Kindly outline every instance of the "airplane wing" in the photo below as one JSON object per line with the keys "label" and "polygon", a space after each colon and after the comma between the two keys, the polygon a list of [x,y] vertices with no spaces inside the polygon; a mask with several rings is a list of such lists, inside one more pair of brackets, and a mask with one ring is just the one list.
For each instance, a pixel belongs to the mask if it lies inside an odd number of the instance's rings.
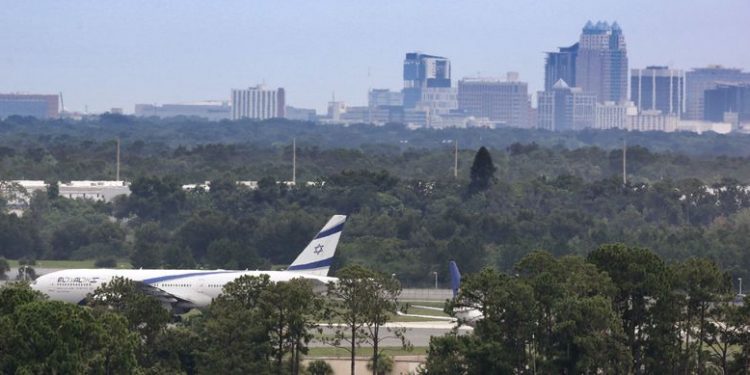
{"label": "airplane wing", "polygon": [[152,285],[140,281],[136,281],[136,284],[141,292],[160,301],[163,306],[167,307],[176,314],[180,314],[186,312],[197,305],[194,302],[177,296]]}

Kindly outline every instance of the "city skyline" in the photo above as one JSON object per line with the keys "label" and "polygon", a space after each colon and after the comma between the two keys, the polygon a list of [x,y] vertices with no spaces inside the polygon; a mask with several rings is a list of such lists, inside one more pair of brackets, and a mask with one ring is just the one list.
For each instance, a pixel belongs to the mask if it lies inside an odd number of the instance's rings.
{"label": "city skyline", "polygon": [[750,26],[742,20],[750,10],[749,2],[739,0],[710,4],[667,1],[654,4],[646,1],[620,2],[516,2],[504,4],[477,2],[467,7],[464,3],[446,2],[426,8],[415,2],[384,5],[327,1],[311,4],[301,2],[248,4],[228,1],[212,3],[210,7],[198,2],[151,3],[139,1],[117,4],[90,2],[58,3],[44,0],[36,3],[9,2],[0,18],[6,36],[0,43],[6,55],[0,62],[5,77],[0,82],[0,92],[63,93],[66,109],[96,112],[119,106],[131,113],[135,103],[169,103],[213,99],[228,100],[232,88],[249,87],[261,83],[286,89],[288,105],[323,110],[334,91],[338,100],[357,105],[367,104],[367,90],[379,88],[399,90],[403,85],[401,68],[405,51],[420,51],[450,58],[454,81],[469,76],[503,77],[507,71],[519,71],[521,80],[529,83],[529,93],[544,89],[544,52],[570,45],[588,19],[618,21],[627,36],[629,66],[635,69],[657,64],[685,70],[717,64],[749,70],[750,52],[741,36],[750,34]]}

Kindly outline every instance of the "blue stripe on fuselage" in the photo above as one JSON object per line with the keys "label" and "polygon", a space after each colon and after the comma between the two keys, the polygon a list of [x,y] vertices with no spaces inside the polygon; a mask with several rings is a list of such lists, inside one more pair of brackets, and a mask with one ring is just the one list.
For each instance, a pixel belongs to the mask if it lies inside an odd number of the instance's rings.
{"label": "blue stripe on fuselage", "polygon": [[341,223],[329,229],[319,232],[317,236],[313,239],[319,239],[342,231],[343,229],[344,223]]}
{"label": "blue stripe on fuselage", "polygon": [[325,267],[329,267],[332,263],[332,258],[328,258],[319,261],[298,265],[288,267],[287,270],[289,271],[293,271],[308,270]]}
{"label": "blue stripe on fuselage", "polygon": [[227,273],[240,272],[238,271],[208,271],[206,272],[198,272],[179,274],[156,277],[142,280],[143,283],[147,284],[151,284],[183,278],[208,275]]}

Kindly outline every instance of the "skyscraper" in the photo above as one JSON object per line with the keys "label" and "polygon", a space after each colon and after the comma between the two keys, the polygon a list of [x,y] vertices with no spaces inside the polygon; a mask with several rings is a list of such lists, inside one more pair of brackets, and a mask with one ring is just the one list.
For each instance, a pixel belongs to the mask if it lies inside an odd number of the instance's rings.
{"label": "skyscraper", "polygon": [[729,83],[750,82],[750,73],[744,73],[741,69],[731,68],[725,68],[719,65],[714,65],[704,68],[697,68],[687,72],[685,77],[686,81],[686,91],[685,95],[686,101],[685,118],[691,120],[700,120],[704,119],[704,92],[709,89],[715,88],[719,82]]}
{"label": "skyscraper", "polygon": [[596,96],[592,94],[586,93],[580,88],[570,88],[563,80],[559,80],[552,88],[551,90],[538,93],[538,127],[554,131],[573,130],[578,130],[594,127],[595,123]]}
{"label": "skyscraper", "polygon": [[273,118],[279,118],[284,117],[285,111],[285,90],[281,88],[275,90],[267,89],[263,85],[259,85],[246,89],[233,89],[231,94],[232,102],[232,120],[247,118],[263,120]]}
{"label": "skyscraper", "polygon": [[627,99],[627,85],[628,63],[625,39],[619,26],[616,21],[611,25],[601,21],[594,25],[589,21],[583,28],[578,47],[577,55],[575,59],[575,86],[582,88],[584,92],[591,93],[597,97],[598,102],[610,101],[619,103]]}
{"label": "skyscraper", "polygon": [[467,115],[487,118],[491,121],[514,127],[529,127],[529,110],[528,83],[519,81],[513,74],[509,74],[507,80],[480,78],[465,78],[458,83],[458,109],[463,111]]}
{"label": "skyscraper", "polygon": [[576,86],[576,60],[580,43],[576,43],[569,47],[561,47],[558,52],[548,52],[545,63],[545,91],[549,91],[557,81],[561,79],[566,82],[569,86]]}
{"label": "skyscraper", "polygon": [[684,75],[683,71],[662,66],[650,66],[645,69],[631,69],[631,100],[637,107],[640,112],[645,111],[658,110],[665,114],[672,114],[681,115],[684,111]]}
{"label": "skyscraper", "polygon": [[403,97],[403,104],[405,108],[415,108],[422,99],[424,90],[428,88],[451,88],[451,72],[450,61],[446,58],[438,56],[433,56],[415,52],[411,52],[406,54],[403,67],[403,78],[404,82]]}

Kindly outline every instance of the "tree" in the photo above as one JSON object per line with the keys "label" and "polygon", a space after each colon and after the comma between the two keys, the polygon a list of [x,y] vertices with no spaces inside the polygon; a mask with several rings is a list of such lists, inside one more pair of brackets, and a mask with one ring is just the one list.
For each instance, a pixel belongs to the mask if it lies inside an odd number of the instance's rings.
{"label": "tree", "polygon": [[[370,297],[368,305],[366,309],[366,323],[367,339],[372,346],[373,350],[372,356],[370,362],[373,375],[389,371],[384,371],[388,366],[379,364],[384,355],[383,351],[380,347],[380,343],[384,340],[390,338],[398,338],[401,342],[402,348],[410,348],[410,344],[406,341],[405,332],[405,328],[389,328],[385,329],[392,335],[383,335],[382,329],[387,322],[391,320],[392,315],[398,310],[398,297],[401,292],[401,284],[394,278],[381,273],[374,273],[373,277],[366,278],[370,285]],[[391,359],[390,368],[393,365]],[[387,361],[389,357],[385,357]]]}
{"label": "tree", "polygon": [[322,360],[313,360],[308,363],[307,368],[307,372],[311,375],[333,375],[334,373],[332,368],[326,361]]}
{"label": "tree", "polygon": [[430,338],[426,361],[423,370],[420,374],[439,375],[459,375],[468,374],[468,366],[465,354],[467,346],[473,344],[473,337],[461,336],[451,333],[442,336],[434,336]]}
{"label": "tree", "polygon": [[602,246],[588,255],[587,261],[594,264],[601,270],[607,272],[617,290],[613,303],[614,308],[620,315],[624,331],[628,338],[628,342],[634,361],[633,366],[635,373],[641,373],[643,364],[644,348],[648,339],[647,332],[653,321],[652,312],[649,308],[650,301],[654,301],[663,295],[668,284],[665,264],[658,256],[646,249],[638,248],[631,248],[621,244]]}
{"label": "tree", "polygon": [[72,304],[55,301],[43,301],[37,300],[18,305],[11,315],[0,317],[0,328],[4,334],[0,336],[0,370],[4,373],[47,373],[52,374],[75,373],[132,373],[137,371],[137,364],[135,360],[135,349],[138,344],[137,337],[126,328],[123,317],[107,312],[97,318],[88,310]]}
{"label": "tree", "polygon": [[0,287],[0,316],[11,315],[17,307],[35,301],[45,300],[45,297],[40,292],[32,290],[28,284],[24,283],[9,283]]}
{"label": "tree", "polygon": [[261,295],[261,309],[266,314],[269,325],[270,339],[273,349],[272,353],[275,358],[276,371],[280,373],[284,370],[282,361],[287,354],[291,354],[291,373],[295,375],[300,373],[301,354],[307,354],[308,350],[307,345],[313,337],[312,330],[316,327],[317,313],[322,306],[322,301],[313,291],[310,281],[297,278],[287,282],[271,283]]}
{"label": "tree", "polygon": [[490,186],[494,179],[494,174],[496,170],[489,152],[483,145],[476,154],[470,170],[470,178],[469,191],[471,194],[489,189]]}
{"label": "tree", "polygon": [[[382,354],[379,349],[379,344],[382,340],[380,329],[389,319],[388,313],[394,313],[397,305],[396,299],[400,291],[400,285],[397,281],[368,269],[360,266],[354,265],[342,269],[337,273],[338,281],[329,283],[327,294],[330,298],[329,317],[343,323],[335,329],[333,338],[326,341],[333,346],[343,348],[350,353],[351,365],[351,373],[354,374],[355,359],[357,347],[364,343],[369,342],[373,344],[373,354],[372,359],[374,368],[377,368],[378,357]],[[394,335],[402,338],[402,345],[407,348],[407,344],[403,339],[403,332],[395,330]]]}
{"label": "tree", "polygon": [[147,295],[139,288],[137,283],[131,280],[120,277],[115,277],[97,288],[91,295],[87,296],[88,305],[96,311],[116,311],[126,319],[128,329],[138,334],[139,339],[144,343],[139,352],[140,363],[149,367],[153,363],[152,354],[156,348],[155,343],[159,335],[163,333],[166,328],[166,324],[171,320],[170,312],[155,298]]}
{"label": "tree", "polygon": [[58,198],[59,196],[59,182],[56,180],[52,181],[49,181],[45,184],[47,184],[47,195],[49,200],[54,200]]}
{"label": "tree", "polygon": [[[205,331],[208,341],[207,357],[212,359],[205,365],[224,367],[233,363],[235,354],[240,362],[243,358],[262,358],[263,365],[257,363],[252,371],[285,373],[284,357],[291,356],[291,374],[299,374],[301,354],[307,353],[307,345],[312,338],[311,330],[315,325],[317,312],[321,310],[321,301],[314,293],[310,282],[302,279],[293,279],[287,282],[272,283],[268,275],[255,276],[243,276],[225,285],[223,292],[213,303],[209,312],[210,317],[205,323],[205,329],[215,329],[216,333]],[[234,339],[243,342],[245,346],[237,348],[238,352],[224,358],[218,358],[225,348],[221,347],[222,341],[214,341],[215,338],[220,338],[233,322],[240,317],[253,320],[246,325],[241,325],[236,333],[239,337]]]}
{"label": "tree", "polygon": [[135,239],[132,253],[130,257],[133,267],[138,268],[158,268],[161,264],[169,238],[168,234],[160,228],[159,224],[155,222],[146,222],[136,229],[135,234]]}
{"label": "tree", "polygon": [[18,272],[17,277],[16,275],[16,280],[29,282],[36,279],[37,277],[36,272],[34,268],[28,265],[19,265]]}
{"label": "tree", "polygon": [[178,181],[176,179],[167,177],[163,178],[153,177],[138,177],[130,185],[131,194],[128,198],[121,202],[125,207],[119,210],[120,214],[125,216],[131,212],[143,220],[156,220],[169,221],[178,213],[185,203],[186,195]]}
{"label": "tree", "polygon": [[521,371],[530,363],[530,358],[535,354],[529,351],[529,346],[532,342],[534,329],[533,320],[535,308],[532,288],[521,279],[514,278],[485,267],[481,272],[467,276],[457,297],[447,307],[451,312],[457,309],[478,309],[484,317],[476,323],[475,333],[476,341],[464,342],[463,348],[469,373],[501,373]]}
{"label": "tree", "polygon": [[714,311],[731,288],[731,280],[729,275],[721,270],[716,263],[708,259],[692,258],[677,266],[678,286],[684,293],[686,298],[686,307],[683,328],[685,332],[683,366],[685,370],[694,368],[697,373],[702,374],[706,372],[706,357],[703,348]]}
{"label": "tree", "polygon": [[10,270],[9,264],[5,258],[1,257],[0,258],[0,280],[6,280],[7,278],[6,272],[9,272]]}

